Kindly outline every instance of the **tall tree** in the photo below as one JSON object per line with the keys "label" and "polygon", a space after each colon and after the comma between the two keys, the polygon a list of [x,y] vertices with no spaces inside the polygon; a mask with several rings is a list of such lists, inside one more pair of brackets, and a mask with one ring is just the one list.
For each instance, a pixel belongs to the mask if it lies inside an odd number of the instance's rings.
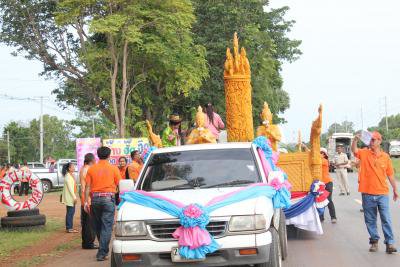
{"label": "tall tree", "polygon": [[[57,0],[4,0],[0,3],[1,13],[1,24],[0,41],[16,48],[15,54],[23,54],[29,59],[35,59],[44,63],[44,70],[42,74],[60,80],[60,87],[54,91],[61,102],[75,106],[84,111],[91,110],[99,110],[116,125],[119,135],[123,138],[127,125],[131,128],[140,127],[140,121],[162,113],[160,104],[190,98],[193,90],[200,87],[203,78],[207,76],[206,62],[204,58],[204,48],[194,44],[191,32],[191,26],[195,19],[192,6],[189,0],[148,0],[140,1],[118,0]],[[145,113],[141,112],[146,106]]]}
{"label": "tall tree", "polygon": [[[32,161],[37,161],[39,158],[39,147],[40,143],[39,139],[40,133],[39,129],[40,125],[39,120],[35,119],[27,123],[13,121],[6,125],[4,129],[4,133],[10,132],[10,146],[11,162],[22,162],[23,160]],[[60,120],[56,117],[47,115],[43,115],[44,142],[44,156],[51,156],[54,158],[70,158],[75,156],[75,142],[71,139],[73,128],[67,121]]]}
{"label": "tall tree", "polygon": [[231,46],[233,34],[236,30],[240,39],[240,44],[245,47],[251,65],[253,94],[253,110],[255,121],[258,121],[258,114],[261,110],[263,101],[268,102],[273,113],[278,114],[289,107],[289,96],[282,88],[281,66],[284,61],[293,62],[301,53],[298,47],[301,41],[289,39],[287,35],[294,24],[294,20],[285,20],[285,15],[289,8],[287,7],[266,11],[269,1],[265,0],[194,0],[195,12],[197,17],[197,21],[193,29],[196,35],[196,41],[207,48],[207,59],[210,69],[210,77],[202,85],[199,98],[201,102],[213,102],[219,111],[223,113],[225,104],[223,82],[223,66],[226,48]]}

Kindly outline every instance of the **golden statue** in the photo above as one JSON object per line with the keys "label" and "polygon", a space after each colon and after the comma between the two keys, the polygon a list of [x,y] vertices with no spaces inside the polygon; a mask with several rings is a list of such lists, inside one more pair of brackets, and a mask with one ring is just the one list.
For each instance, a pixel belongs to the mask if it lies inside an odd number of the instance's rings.
{"label": "golden statue", "polygon": [[319,181],[322,177],[322,162],[320,154],[320,138],[322,126],[322,109],[323,111],[322,104],[321,104],[318,109],[319,115],[317,119],[313,121],[311,130],[310,139],[311,148],[310,155],[310,161],[311,165],[312,175],[314,179],[319,179]]}
{"label": "golden statue", "polygon": [[262,111],[260,115],[262,121],[262,125],[261,125],[257,128],[257,132],[256,135],[259,136],[264,136],[268,138],[270,140],[272,148],[274,151],[278,151],[278,144],[281,139],[281,133],[279,127],[276,125],[272,124],[273,120],[273,115],[270,110],[268,105],[267,102],[264,102],[264,106]]}
{"label": "golden statue", "polygon": [[159,148],[163,147],[161,139],[159,135],[156,135],[153,131],[151,123],[147,120],[146,121],[146,126],[149,134],[149,138],[152,146],[158,147]]}
{"label": "golden statue", "polygon": [[199,105],[196,115],[195,119],[197,128],[193,129],[188,137],[187,142],[187,144],[195,144],[212,143],[216,143],[216,139],[209,129],[205,127],[206,118],[204,117],[206,116],[203,112],[201,107]]}
{"label": "golden statue", "polygon": [[309,150],[305,152],[301,152],[287,153],[288,154],[281,153],[279,157],[278,166],[282,168],[288,176],[289,181],[292,185],[292,191],[301,191],[305,192],[309,191],[311,183],[316,179],[322,179],[322,173],[320,151],[320,137],[322,125],[322,108],[321,104],[318,110],[319,114],[317,119],[312,124],[310,138],[310,143],[311,145]]}
{"label": "golden statue", "polygon": [[250,65],[246,55],[245,49],[242,47],[239,55],[239,46],[237,34],[235,32],[233,42],[233,56],[229,47],[227,48],[226,55],[226,60],[224,66],[224,82],[226,101],[226,118],[228,141],[231,142],[241,142],[252,141],[254,138],[251,95],[251,86],[250,82],[251,78]]}

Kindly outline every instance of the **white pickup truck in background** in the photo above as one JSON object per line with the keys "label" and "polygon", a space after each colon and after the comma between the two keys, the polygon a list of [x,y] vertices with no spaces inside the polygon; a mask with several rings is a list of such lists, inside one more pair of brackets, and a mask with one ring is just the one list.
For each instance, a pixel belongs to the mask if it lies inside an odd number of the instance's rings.
{"label": "white pickup truck in background", "polygon": [[[272,198],[260,197],[235,203],[209,213],[210,219],[207,229],[220,246],[220,249],[197,261],[186,261],[177,254],[178,241],[172,237],[172,233],[180,226],[178,219],[160,211],[128,202],[124,203],[118,211],[115,234],[112,246],[111,266],[223,266],[246,265],[261,267],[275,267],[282,266],[282,261],[287,255],[287,234],[284,214],[282,210],[273,208]],[[174,200],[189,204],[194,203],[204,205],[214,197],[228,193],[253,183],[267,182],[256,147],[250,143],[227,143],[225,144],[214,144],[192,145],[160,149],[153,152],[147,161],[134,188],[127,188],[126,184],[133,183],[128,180],[121,181],[120,190],[139,190],[150,191]]]}
{"label": "white pickup truck in background", "polygon": [[[54,171],[52,172],[51,173],[49,168],[35,168],[35,166],[31,169],[32,173],[39,177],[43,185],[43,189],[45,193],[50,191],[51,189],[63,187],[64,183],[64,178],[61,173],[63,165],[69,162],[73,162],[76,166],[77,161],[74,159],[59,159],[55,164]],[[75,175],[76,179],[78,179],[77,175],[78,175],[77,171],[77,167],[76,169]],[[28,165],[29,167],[29,162]],[[39,164],[38,167],[40,166]]]}
{"label": "white pickup truck in background", "polygon": [[392,141],[390,142],[389,151],[389,155],[392,157],[396,157],[394,158],[400,157],[400,141]]}

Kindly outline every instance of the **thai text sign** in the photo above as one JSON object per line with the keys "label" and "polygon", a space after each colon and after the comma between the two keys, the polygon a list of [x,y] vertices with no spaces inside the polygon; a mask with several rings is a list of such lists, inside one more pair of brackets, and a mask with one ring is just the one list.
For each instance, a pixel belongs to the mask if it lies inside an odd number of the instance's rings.
{"label": "thai text sign", "polygon": [[138,150],[140,154],[142,154],[144,150],[148,149],[150,147],[149,142],[147,138],[131,138],[127,139],[104,139],[103,141],[103,145],[108,147],[112,150],[111,154],[110,163],[117,165],[120,157],[126,157],[128,161],[129,164],[131,161],[130,153],[135,150]]}

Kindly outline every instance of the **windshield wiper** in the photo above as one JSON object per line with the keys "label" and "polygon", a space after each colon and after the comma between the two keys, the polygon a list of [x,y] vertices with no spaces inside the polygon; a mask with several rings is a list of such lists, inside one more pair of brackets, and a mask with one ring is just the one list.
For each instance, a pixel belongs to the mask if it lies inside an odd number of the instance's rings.
{"label": "windshield wiper", "polygon": [[255,183],[255,181],[251,180],[237,179],[239,180],[235,180],[223,183],[213,185],[202,187],[203,188],[211,188],[227,186],[241,185]]}
{"label": "windshield wiper", "polygon": [[192,184],[188,183],[184,183],[186,184],[182,184],[173,186],[160,189],[156,190],[159,191],[171,190],[180,189],[190,189],[194,188]]}

